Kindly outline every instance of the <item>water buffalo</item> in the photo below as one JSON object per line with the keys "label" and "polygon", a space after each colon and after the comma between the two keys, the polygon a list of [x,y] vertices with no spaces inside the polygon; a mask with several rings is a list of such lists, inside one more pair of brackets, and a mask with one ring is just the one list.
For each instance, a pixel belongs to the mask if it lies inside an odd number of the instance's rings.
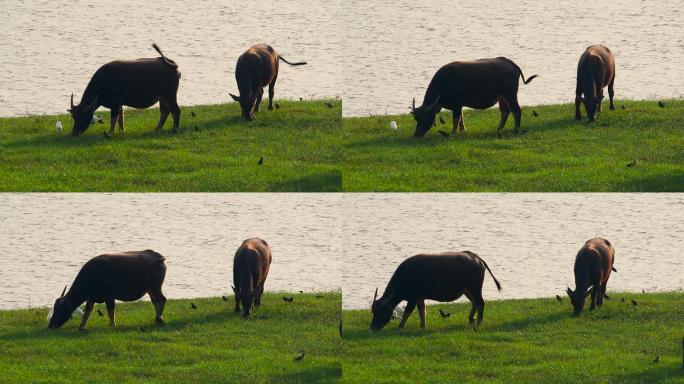
{"label": "water buffalo", "polygon": [[165,257],[158,253],[151,250],[106,254],[94,257],[85,263],[77,275],[68,292],[65,287],[61,295],[55,302],[52,314],[49,321],[48,328],[55,329],[60,327],[69,320],[72,312],[84,302],[86,303],[84,314],[79,329],[83,330],[92,311],[95,303],[105,303],[108,311],[111,326],[115,326],[115,300],[126,301],[134,301],[139,299],[147,293],[155,307],[157,324],[163,324],[162,315],[166,299],[162,292],[162,286],[166,271]]}
{"label": "water buffalo", "polygon": [[583,309],[586,296],[591,295],[591,310],[602,306],[604,297],[606,296],[606,285],[612,271],[617,271],[613,266],[614,260],[614,249],[608,240],[601,238],[595,238],[587,241],[577,254],[574,266],[574,271],[576,288],[574,292],[568,287],[567,293],[571,300],[575,315],[579,315]]}
{"label": "water buffalo", "polygon": [[459,126],[461,131],[465,131],[462,113],[462,108],[467,107],[479,109],[486,109],[498,102],[501,115],[500,123],[497,132],[498,137],[502,137],[502,131],[510,112],[514,114],[516,134],[520,132],[521,111],[517,97],[520,77],[526,85],[538,75],[530,76],[526,81],[520,68],[512,61],[504,57],[493,58],[470,61],[452,62],[441,67],[434,75],[427,89],[421,106],[416,109],[414,97],[411,112],[416,122],[414,137],[422,137],[433,125],[435,121],[435,115],[443,108],[453,111],[453,123],[452,134],[456,132]]}
{"label": "water buffalo", "polygon": [[70,135],[76,136],[84,132],[91,124],[95,110],[101,105],[111,110],[111,121],[110,133],[114,133],[117,120],[120,130],[124,131],[124,119],[123,106],[128,106],[136,108],[147,108],[159,101],[160,109],[160,118],[156,131],[160,131],[170,112],[173,117],[173,129],[175,133],[179,130],[180,109],[177,103],[177,92],[181,75],[175,62],[165,57],[157,45],[153,44],[154,49],[158,52],[161,57],[155,58],[145,58],[134,60],[119,60],[108,63],[99,68],[92,77],[84,92],[78,105],[74,105],[73,94],[71,96],[71,107],[69,111],[74,121],[74,126]]}
{"label": "water buffalo", "polygon": [[244,241],[235,253],[234,257],[233,272],[233,280],[234,286],[232,286],[235,296],[235,312],[240,313],[240,303],[243,308],[243,317],[245,318],[249,316],[252,306],[258,308],[261,304],[261,297],[264,290],[264,286],[269,270],[271,262],[271,249],[267,242],[259,238],[251,238]]}
{"label": "water buffalo", "polygon": [[610,103],[610,110],[615,110],[614,101],[614,93],[615,67],[614,56],[608,48],[602,45],[594,45],[586,48],[585,52],[581,56],[579,60],[577,71],[575,107],[575,120],[581,120],[580,103],[583,103],[590,121],[595,121],[596,113],[601,111],[601,104],[604,97],[603,92],[603,88],[608,86],[608,90]]}
{"label": "water buffalo", "polygon": [[271,46],[264,44],[259,44],[251,47],[238,58],[235,74],[239,92],[239,97],[231,93],[229,95],[236,101],[240,103],[243,117],[248,120],[252,120],[255,112],[259,111],[261,101],[263,94],[263,87],[269,85],[269,100],[268,109],[273,110],[274,88],[278,76],[279,64],[279,60],[293,66],[298,66],[308,64],[305,62],[300,62],[292,63],[286,60],[281,56],[277,54]]}
{"label": "water buffalo", "polygon": [[477,254],[467,251],[461,252],[449,252],[437,254],[421,254],[410,257],[400,264],[391,278],[381,298],[377,300],[377,288],[372,305],[372,319],[370,325],[370,330],[380,330],[390,321],[394,308],[403,300],[408,301],[399,325],[402,329],[417,304],[421,323],[421,328],[425,328],[425,304],[424,300],[428,299],[443,302],[449,302],[457,299],[464,294],[473,303],[469,317],[469,322],[473,324],[475,312],[478,312],[478,325],[482,322],[485,303],[482,294],[482,288],[485,270],[489,271],[499,291],[502,287],[485,262]]}

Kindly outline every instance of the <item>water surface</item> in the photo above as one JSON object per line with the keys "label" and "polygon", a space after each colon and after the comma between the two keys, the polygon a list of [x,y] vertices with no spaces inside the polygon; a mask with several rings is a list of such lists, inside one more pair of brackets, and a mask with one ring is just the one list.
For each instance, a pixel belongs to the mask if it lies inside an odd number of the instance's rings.
{"label": "water surface", "polygon": [[265,287],[267,291],[307,291],[336,290],[340,288],[342,263],[341,238],[336,225],[341,202],[325,194],[126,194],[80,194],[0,194],[0,295],[0,309],[51,305],[64,286],[71,283],[84,262],[97,255],[107,252],[152,249],[167,257],[168,268],[163,290],[168,298],[217,296],[231,292],[233,254],[243,239],[257,236],[267,240],[272,248],[273,260]]}
{"label": "water surface", "polygon": [[414,96],[420,106],[428,83],[438,68],[452,61],[505,56],[515,61],[527,76],[539,74],[529,85],[522,85],[518,96],[522,105],[574,102],[576,67],[579,57],[587,46],[602,43],[612,49],[616,60],[615,99],[643,99],[684,96],[684,78],[681,67],[684,62],[684,11],[681,0],[630,0],[609,2],[585,0],[537,1],[531,0],[437,1],[417,0],[353,1],[343,3],[345,33],[343,99],[343,116],[360,116],[407,112]]}
{"label": "water surface", "polygon": [[102,65],[112,60],[158,56],[151,46],[152,41],[158,43],[166,55],[178,63],[182,74],[178,96],[180,105],[213,104],[231,101],[227,92],[237,93],[234,75],[235,62],[240,54],[255,43],[266,42],[289,61],[308,61],[309,65],[301,67],[281,65],[274,98],[304,99],[339,96],[341,86],[340,9],[338,1],[296,0],[273,2],[248,2],[218,1],[200,2],[169,0],[161,2],[144,2],[132,0],[94,1],[37,0],[33,1],[3,0],[0,9],[0,65],[4,73],[0,77],[0,116],[64,112],[69,107],[69,94],[74,93],[77,103],[92,74]]}
{"label": "water surface", "polygon": [[484,259],[504,288],[500,294],[489,274],[485,275],[483,293],[485,300],[516,298],[547,297],[564,293],[566,286],[574,287],[573,267],[575,256],[586,240],[595,237],[604,237],[613,243],[616,252],[615,263],[618,272],[611,275],[607,291],[675,290],[684,288],[684,194],[616,194],[612,193],[590,194],[462,194],[345,194],[347,219],[343,228],[344,239],[343,308],[368,308],[376,286],[381,294],[395,269],[405,258],[420,253],[470,250]]}

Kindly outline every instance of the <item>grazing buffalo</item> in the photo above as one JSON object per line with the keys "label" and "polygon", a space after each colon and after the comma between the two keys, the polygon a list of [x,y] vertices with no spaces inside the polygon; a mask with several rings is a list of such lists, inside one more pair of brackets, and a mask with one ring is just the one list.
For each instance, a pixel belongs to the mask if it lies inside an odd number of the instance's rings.
{"label": "grazing buffalo", "polygon": [[603,88],[608,87],[610,106],[610,110],[615,110],[614,101],[614,95],[615,65],[614,56],[608,48],[602,45],[594,45],[587,48],[580,58],[578,65],[577,71],[575,107],[575,120],[581,120],[580,103],[583,103],[590,121],[595,121],[596,113],[601,111],[601,104],[604,97],[603,92]]}
{"label": "grazing buffalo", "polygon": [[267,277],[272,259],[270,247],[267,242],[259,238],[252,238],[243,241],[241,245],[237,250],[234,256],[233,273],[233,280],[234,286],[232,286],[235,296],[236,303],[235,308],[236,313],[240,313],[240,305],[242,302],[243,310],[243,317],[248,317],[253,306],[257,308],[261,305],[261,297],[263,293],[265,281]]}
{"label": "grazing buffalo", "polygon": [[162,315],[166,299],[162,292],[162,286],[166,271],[165,257],[158,253],[150,250],[98,255],[84,264],[75,279],[69,291],[65,294],[66,288],[55,302],[48,327],[52,329],[58,328],[70,319],[72,312],[84,302],[86,306],[79,329],[83,330],[92,311],[95,303],[105,303],[108,311],[111,326],[115,326],[115,300],[126,301],[134,301],[139,299],[147,293],[150,297],[156,311],[156,321],[159,325],[163,323]]}
{"label": "grazing buffalo", "polygon": [[485,271],[488,270],[500,292],[501,286],[485,262],[477,255],[469,251],[435,254],[421,254],[410,257],[400,264],[391,278],[381,298],[377,300],[377,288],[372,305],[372,319],[370,325],[371,330],[380,330],[390,321],[394,309],[403,300],[408,301],[399,325],[402,329],[417,304],[421,323],[421,328],[425,328],[425,304],[424,300],[428,299],[443,302],[449,302],[457,299],[464,294],[473,303],[469,317],[469,322],[473,324],[475,312],[478,312],[478,324],[482,323],[485,304],[482,295],[482,288]]}
{"label": "grazing buffalo", "polygon": [[568,287],[566,292],[571,299],[575,315],[579,315],[583,309],[586,296],[591,295],[591,310],[602,306],[604,297],[606,297],[606,285],[612,271],[617,271],[613,266],[614,260],[614,249],[608,240],[601,238],[595,238],[587,241],[577,254],[574,266],[574,271],[576,288],[574,292]]}
{"label": "grazing buffalo", "polygon": [[261,101],[263,94],[263,87],[269,85],[269,102],[268,109],[273,110],[274,88],[278,76],[279,64],[279,60],[293,66],[305,65],[307,62],[300,62],[292,63],[286,60],[281,56],[277,54],[271,46],[264,44],[259,44],[251,47],[238,58],[235,74],[239,92],[239,96],[230,93],[230,96],[236,101],[240,103],[243,117],[248,120],[252,120],[255,112],[259,111]]}
{"label": "grazing buffalo", "polygon": [[165,57],[157,45],[153,44],[154,49],[158,52],[161,57],[114,61],[104,65],[97,70],[91,79],[84,92],[78,105],[74,105],[72,93],[70,113],[75,123],[71,135],[76,136],[84,132],[91,124],[94,112],[101,105],[111,110],[111,121],[110,133],[114,133],[116,123],[118,122],[120,131],[124,131],[124,119],[123,106],[138,108],[147,108],[159,101],[160,109],[160,118],[156,131],[160,131],[169,114],[172,113],[174,124],[173,129],[175,133],[179,130],[180,109],[177,103],[177,92],[181,75],[175,62]]}
{"label": "grazing buffalo", "polygon": [[501,115],[500,123],[497,132],[498,137],[502,137],[502,131],[510,112],[514,114],[516,134],[520,132],[521,111],[517,97],[520,77],[526,85],[538,75],[530,76],[526,81],[520,68],[512,61],[504,57],[489,59],[482,59],[473,61],[453,62],[440,68],[433,77],[427,89],[421,106],[416,109],[414,97],[412,107],[412,114],[417,123],[414,136],[421,137],[432,127],[435,121],[435,116],[443,107],[453,111],[453,123],[452,134],[456,132],[459,126],[461,131],[465,131],[462,113],[462,107],[468,107],[478,109],[486,109],[498,102]]}

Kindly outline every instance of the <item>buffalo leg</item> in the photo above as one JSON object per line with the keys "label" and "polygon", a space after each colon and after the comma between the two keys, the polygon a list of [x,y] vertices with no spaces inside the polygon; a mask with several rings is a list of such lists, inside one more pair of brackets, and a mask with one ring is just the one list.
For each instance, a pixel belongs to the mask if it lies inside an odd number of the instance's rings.
{"label": "buffalo leg", "polygon": [[462,117],[463,119],[462,113],[462,109],[457,107],[458,108],[454,108],[453,113],[453,127],[451,133],[452,135],[456,133],[461,123],[462,125]]}
{"label": "buffalo leg", "polygon": [[241,312],[240,311],[240,302],[239,298],[237,294],[235,294],[235,308],[234,312],[237,313]]}
{"label": "buffalo leg", "polygon": [[426,325],[426,311],[425,304],[424,300],[420,300],[417,304],[420,320],[420,327],[425,329]]}
{"label": "buffalo leg", "polygon": [[470,324],[474,324],[475,314],[477,310],[475,303],[472,298],[472,296],[469,291],[470,290],[465,290],[464,293],[465,295],[471,303],[471,309],[468,317],[469,323]]}
{"label": "buffalo leg", "polygon": [[599,308],[603,305],[606,289],[606,283],[599,285],[599,291],[597,294],[597,307],[599,307]]}
{"label": "buffalo leg", "polygon": [[276,75],[271,82],[270,84],[269,82],[269,91],[268,89],[269,95],[269,101],[268,110],[273,110],[274,91],[274,87],[277,79],[277,75]]}
{"label": "buffalo leg", "polygon": [[479,326],[483,321],[484,310],[485,306],[485,302],[481,294],[481,292],[477,292],[479,293],[473,295],[473,299],[475,300],[475,304],[477,307],[478,312],[477,321],[477,325]]}
{"label": "buffalo leg", "polygon": [[608,90],[610,106],[610,110],[615,110],[614,101],[614,75],[613,77],[608,85]]}
{"label": "buffalo leg", "polygon": [[115,131],[116,123],[118,122],[119,118],[119,114],[121,110],[122,107],[116,106],[115,106],[111,108],[110,117],[110,128],[109,133],[114,135]]}
{"label": "buffalo leg", "polygon": [[415,308],[416,304],[417,304],[416,301],[408,301],[405,310],[399,325],[400,328],[404,328],[405,325],[407,320]]}
{"label": "buffalo leg", "polygon": [[169,113],[169,109],[168,105],[165,100],[161,99],[160,100],[160,119],[157,126],[155,130],[155,132],[159,132],[162,128],[166,121],[170,112]]}
{"label": "buffalo leg", "polygon": [[581,112],[580,110],[581,102],[579,97],[581,96],[577,95],[575,101],[575,120],[577,120],[577,121],[581,120]]}
{"label": "buffalo leg", "polygon": [[148,293],[154,305],[156,314],[155,322],[158,324],[163,324],[164,322],[162,315],[166,300],[166,297],[162,294],[160,287],[159,289],[155,289],[148,291]]}
{"label": "buffalo leg", "polygon": [[91,301],[87,301],[86,304],[83,316],[81,322],[79,326],[79,330],[84,330],[89,317],[94,307],[95,302]]}
{"label": "buffalo leg", "polygon": [[176,97],[175,93],[168,101],[168,106],[173,118],[173,132],[175,133],[179,131],[180,116],[181,114],[180,108],[177,103]]}
{"label": "buffalo leg", "polygon": [[259,112],[260,108],[260,105],[262,101],[263,93],[263,88],[260,88],[258,92],[258,93],[255,105],[255,112]]}
{"label": "buffalo leg", "polygon": [[591,291],[591,301],[590,310],[594,310],[596,307],[596,302],[597,294],[600,290],[600,284],[596,283],[593,287]]}
{"label": "buffalo leg", "polygon": [[497,135],[500,139],[502,137],[502,133],[505,125],[509,116],[510,112],[508,105],[505,100],[499,100],[500,117],[500,121],[499,125],[497,129]]}
{"label": "buffalo leg", "polygon": [[124,114],[123,107],[121,107],[119,111],[118,121],[119,129],[120,132],[125,132],[124,121]]}
{"label": "buffalo leg", "polygon": [[255,293],[255,299],[254,304],[256,308],[259,308],[261,304],[261,298],[263,293],[264,287],[264,285],[262,284],[258,286]]}
{"label": "buffalo leg", "polygon": [[517,100],[517,98],[513,98],[509,106],[510,109],[513,114],[515,122],[515,133],[521,133],[521,109]]}
{"label": "buffalo leg", "polygon": [[107,309],[110,322],[110,324],[109,322],[110,327],[115,327],[116,322],[115,319],[115,300],[113,299],[106,299],[105,302]]}

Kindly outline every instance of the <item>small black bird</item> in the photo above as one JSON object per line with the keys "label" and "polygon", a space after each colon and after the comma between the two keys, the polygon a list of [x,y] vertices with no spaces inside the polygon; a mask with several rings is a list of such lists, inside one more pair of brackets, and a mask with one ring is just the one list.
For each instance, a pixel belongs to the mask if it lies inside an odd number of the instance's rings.
{"label": "small black bird", "polygon": [[103,317],[104,315],[100,309],[98,309],[97,312],[100,317]]}
{"label": "small black bird", "polygon": [[660,359],[660,357],[658,354],[653,361],[653,363],[658,363]]}
{"label": "small black bird", "polygon": [[332,108],[333,108],[333,104],[329,102],[327,102],[325,103],[327,107]]}
{"label": "small black bird", "polygon": [[645,291],[646,290],[642,289],[642,293],[645,293]]}
{"label": "small black bird", "polygon": [[318,294],[320,295],[315,295],[316,298],[322,298],[325,296],[323,295]]}
{"label": "small black bird", "polygon": [[559,303],[563,301],[562,300],[561,296],[557,295],[556,294],[556,298]]}
{"label": "small black bird", "polygon": [[626,301],[624,297],[622,299],[621,297],[621,302],[624,303]]}
{"label": "small black bird", "polygon": [[442,130],[439,130],[438,133],[442,135],[444,137],[448,137],[451,135],[447,132]]}
{"label": "small black bird", "polygon": [[112,137],[107,131],[103,131],[103,134],[105,138],[112,139]]}
{"label": "small black bird", "polygon": [[301,351],[293,360],[297,362],[300,361],[302,361],[304,357],[305,353],[304,351]]}
{"label": "small black bird", "polygon": [[281,106],[277,103],[275,103],[275,109],[279,109],[280,107]]}
{"label": "small black bird", "polygon": [[194,111],[191,111],[191,115],[192,117],[196,117],[196,115]]}
{"label": "small black bird", "polygon": [[299,100],[302,101],[304,100],[300,97]]}
{"label": "small black bird", "polygon": [[198,126],[194,126],[194,131],[198,132],[199,131],[199,127]]}
{"label": "small black bird", "polygon": [[634,167],[638,162],[638,160],[634,160],[629,163],[625,165],[628,167]]}
{"label": "small black bird", "polygon": [[229,300],[228,297],[224,296],[222,296],[222,300],[224,301],[228,301]]}
{"label": "small black bird", "polygon": [[343,338],[342,325],[342,321],[340,318],[338,329],[340,337]]}
{"label": "small black bird", "polygon": [[263,165],[263,162],[264,158],[262,157],[261,156],[258,162],[258,165]]}
{"label": "small black bird", "polygon": [[623,105],[620,106],[621,110],[625,110],[627,108]]}
{"label": "small black bird", "polygon": [[290,298],[283,296],[282,299],[286,302],[293,302],[293,297],[288,297]]}
{"label": "small black bird", "polygon": [[637,306],[638,304],[636,300],[632,299],[631,302],[634,306]]}
{"label": "small black bird", "polygon": [[440,308],[439,311],[441,317],[444,318],[449,318],[451,314],[452,313],[448,313],[444,311]]}
{"label": "small black bird", "polygon": [[664,108],[666,105],[664,102],[660,101],[658,103],[659,107]]}
{"label": "small black bird", "polygon": [[193,310],[197,309],[197,306],[193,303],[191,301],[191,307]]}
{"label": "small black bird", "polygon": [[533,109],[532,113],[534,117],[538,117],[540,115],[534,110]]}
{"label": "small black bird", "polygon": [[442,116],[440,114],[439,119],[439,121],[443,124],[445,124],[446,123]]}
{"label": "small black bird", "polygon": [[297,291],[301,294],[305,293],[301,290]]}

